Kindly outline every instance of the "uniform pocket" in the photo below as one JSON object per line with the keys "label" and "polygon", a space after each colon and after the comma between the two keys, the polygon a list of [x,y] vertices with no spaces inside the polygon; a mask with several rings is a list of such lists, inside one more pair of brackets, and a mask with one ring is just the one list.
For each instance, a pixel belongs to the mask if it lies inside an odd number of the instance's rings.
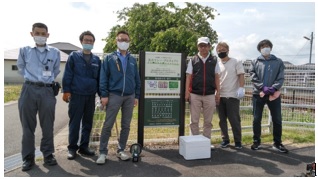
{"label": "uniform pocket", "polygon": [[93,74],[93,78],[97,79],[99,75],[99,65],[97,64],[92,63],[91,66],[92,66]]}

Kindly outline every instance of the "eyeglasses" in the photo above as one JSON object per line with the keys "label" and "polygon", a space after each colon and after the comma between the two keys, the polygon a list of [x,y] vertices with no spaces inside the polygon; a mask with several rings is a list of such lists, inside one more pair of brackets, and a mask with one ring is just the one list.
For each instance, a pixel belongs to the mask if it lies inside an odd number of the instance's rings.
{"label": "eyeglasses", "polygon": [[216,51],[218,53],[224,52],[228,52],[228,49],[224,48],[217,48]]}
{"label": "eyeglasses", "polygon": [[201,48],[205,48],[209,46],[210,45],[204,44],[199,44],[198,47]]}
{"label": "eyeglasses", "polygon": [[91,39],[90,39],[83,39],[84,43],[85,42],[91,43],[95,41]]}
{"label": "eyeglasses", "polygon": [[130,40],[128,39],[117,39],[118,42],[130,42]]}

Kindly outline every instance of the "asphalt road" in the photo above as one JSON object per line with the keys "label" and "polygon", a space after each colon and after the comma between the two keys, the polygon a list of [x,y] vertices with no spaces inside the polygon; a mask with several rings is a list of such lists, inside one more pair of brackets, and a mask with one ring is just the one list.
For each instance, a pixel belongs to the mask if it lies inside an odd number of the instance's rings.
{"label": "asphalt road", "polygon": [[[10,102],[5,104],[4,107],[4,157],[7,157],[21,152],[21,146],[22,132],[21,125],[19,117],[18,109],[18,105],[17,101],[13,101],[15,102]],[[55,98],[57,99],[55,119],[54,134],[55,135],[64,127],[68,124],[69,119],[67,113],[68,108],[68,104],[63,101],[62,98],[62,93],[61,93]],[[40,145],[42,134],[40,126],[38,122],[35,134],[35,145],[36,147]]]}

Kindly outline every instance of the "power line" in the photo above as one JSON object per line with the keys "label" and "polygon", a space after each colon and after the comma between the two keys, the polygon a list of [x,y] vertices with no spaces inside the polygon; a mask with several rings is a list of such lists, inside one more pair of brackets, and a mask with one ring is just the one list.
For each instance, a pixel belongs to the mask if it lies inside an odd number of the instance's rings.
{"label": "power line", "polygon": [[[297,54],[299,55],[295,55],[298,56],[308,56],[310,54]],[[281,55],[281,54],[278,56],[296,56],[294,55]],[[311,54],[314,56],[316,54]]]}
{"label": "power line", "polygon": [[313,31],[311,34],[311,38],[309,38],[305,36],[304,37],[305,39],[310,40],[310,51],[309,64],[311,64],[312,52],[313,38],[314,38],[313,35]]}
{"label": "power line", "polygon": [[301,50],[303,50],[303,49],[308,42],[307,41],[304,45],[297,53],[292,59],[291,61],[293,61],[294,60],[296,56],[298,56]]}

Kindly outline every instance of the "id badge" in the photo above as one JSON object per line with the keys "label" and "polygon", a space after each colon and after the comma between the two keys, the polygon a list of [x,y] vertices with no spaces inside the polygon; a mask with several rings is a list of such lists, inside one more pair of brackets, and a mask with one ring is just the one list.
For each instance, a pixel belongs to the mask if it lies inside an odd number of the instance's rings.
{"label": "id badge", "polygon": [[51,75],[51,71],[43,71],[43,76],[46,77],[50,77]]}

